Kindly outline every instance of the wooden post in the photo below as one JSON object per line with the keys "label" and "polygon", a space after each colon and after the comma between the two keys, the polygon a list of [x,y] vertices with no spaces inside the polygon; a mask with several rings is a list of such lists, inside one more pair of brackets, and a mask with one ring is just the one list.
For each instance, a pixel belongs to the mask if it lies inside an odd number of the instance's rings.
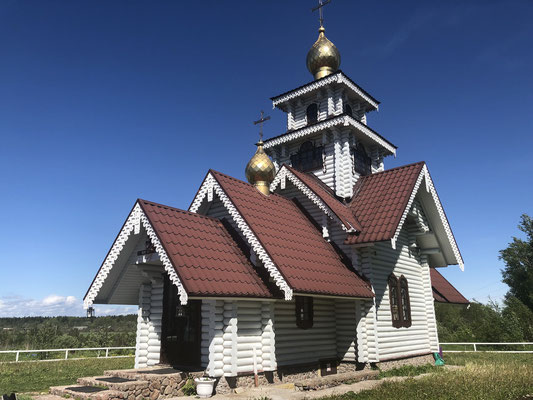
{"label": "wooden post", "polygon": [[68,358],[68,354],[69,350],[67,348],[65,351],[65,360],[69,359]]}
{"label": "wooden post", "polygon": [[14,361],[18,362],[19,360],[19,351],[17,351],[16,354],[16,360]]}

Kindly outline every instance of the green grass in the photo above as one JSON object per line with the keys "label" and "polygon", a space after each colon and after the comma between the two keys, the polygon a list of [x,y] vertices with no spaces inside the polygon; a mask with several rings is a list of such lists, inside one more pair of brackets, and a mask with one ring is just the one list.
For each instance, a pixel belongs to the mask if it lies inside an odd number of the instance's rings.
{"label": "green grass", "polygon": [[483,400],[487,399],[494,400],[506,399],[513,400],[518,400],[529,394],[533,394],[533,354],[456,354],[445,354],[444,360],[450,365],[464,365],[464,368],[456,370],[442,370],[437,374],[433,374],[416,379],[411,377],[401,382],[389,381],[374,389],[358,393],[349,392],[343,395],[324,398],[324,400],[377,400],[393,398],[397,400],[413,400],[426,399],[451,400],[462,399]]}
{"label": "green grass", "polygon": [[57,386],[62,385],[75,384],[77,379],[81,377],[101,375],[106,370],[133,368],[134,361],[133,357],[123,358],[97,359],[93,358],[78,360],[55,361],[43,362],[33,362],[11,363],[0,364],[0,394],[15,392],[19,393],[28,392],[47,392],[50,386]]}

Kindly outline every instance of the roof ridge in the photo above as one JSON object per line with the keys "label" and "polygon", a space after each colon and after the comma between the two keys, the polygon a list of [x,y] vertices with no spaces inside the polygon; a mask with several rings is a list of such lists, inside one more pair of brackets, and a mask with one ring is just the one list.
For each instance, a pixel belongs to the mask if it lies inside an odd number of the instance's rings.
{"label": "roof ridge", "polygon": [[[254,188],[255,189],[254,185],[229,175],[213,169],[209,169],[208,173],[213,173],[230,179],[237,182]],[[277,199],[282,199],[287,200],[286,198],[276,193],[271,193],[268,195],[264,197],[268,198],[272,198],[273,196]]]}
{"label": "roof ridge", "polygon": [[405,168],[411,167],[417,165],[426,165],[426,161],[420,161],[416,162],[392,168],[382,171],[374,173],[364,176],[361,177],[361,179],[364,179],[383,174],[389,172],[395,171],[400,169]]}
{"label": "roof ridge", "polygon": [[187,215],[194,216],[201,218],[206,219],[217,222],[221,222],[220,221],[219,219],[208,216],[201,214],[192,212],[178,208],[151,201],[139,198],[138,197],[137,202],[142,202],[155,206],[160,207]]}

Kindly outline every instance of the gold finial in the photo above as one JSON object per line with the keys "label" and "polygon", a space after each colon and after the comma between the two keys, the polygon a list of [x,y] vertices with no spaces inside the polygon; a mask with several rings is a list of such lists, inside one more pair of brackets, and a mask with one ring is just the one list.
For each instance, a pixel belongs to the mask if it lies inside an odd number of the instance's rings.
{"label": "gold finial", "polygon": [[274,165],[268,156],[264,151],[262,138],[263,134],[263,123],[271,118],[268,116],[264,118],[264,112],[261,110],[261,117],[258,121],[254,121],[254,125],[260,124],[260,139],[257,144],[257,149],[254,155],[248,163],[245,169],[245,174],[249,183],[254,185],[263,195],[270,195],[270,183],[274,180],[275,174],[275,167]]}
{"label": "gold finial", "polygon": [[319,79],[337,71],[340,65],[341,59],[339,51],[331,41],[326,38],[325,33],[325,29],[323,25],[323,12],[322,8],[332,0],[318,0],[319,2],[318,6],[312,9],[312,11],[319,10],[319,17],[320,23],[319,32],[319,36],[317,40],[310,49],[307,55],[307,68],[313,75],[315,79]]}

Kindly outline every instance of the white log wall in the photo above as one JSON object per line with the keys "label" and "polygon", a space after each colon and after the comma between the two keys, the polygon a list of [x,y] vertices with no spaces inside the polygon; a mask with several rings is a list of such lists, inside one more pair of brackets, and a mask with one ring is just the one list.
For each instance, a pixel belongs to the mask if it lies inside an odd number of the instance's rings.
{"label": "white log wall", "polygon": [[[364,341],[363,346],[360,350],[359,355],[359,362],[375,362],[379,361],[379,355],[377,329],[377,311],[376,299],[375,298],[360,302],[360,308],[361,318],[358,327],[358,336]],[[373,247],[368,248],[362,248],[359,252],[361,271],[364,276],[372,282],[374,282],[374,277],[372,265]],[[372,289],[375,292],[374,286]]]}
{"label": "white log wall", "polygon": [[272,318],[273,302],[262,301],[202,300],[202,332],[201,353],[202,367],[205,367],[208,374],[213,377],[228,376],[236,376],[241,373],[252,373],[254,369],[254,354],[258,372],[275,370],[277,366],[274,350],[275,346],[275,338]]}
{"label": "white log wall", "polygon": [[421,266],[422,270],[425,293],[426,305],[426,309],[428,325],[428,332],[429,336],[430,348],[432,352],[439,352],[439,343],[436,319],[434,305],[434,300],[432,288],[431,284],[430,269],[429,265],[427,262],[427,256],[421,256]]}
{"label": "white log wall", "polygon": [[[430,340],[430,320],[434,320],[434,315],[429,315],[427,299],[432,297],[430,283],[427,278],[429,271],[421,266],[419,262],[409,248],[410,239],[408,230],[405,226],[401,232],[396,243],[396,249],[392,248],[390,242],[377,243],[374,248],[374,255],[372,260],[373,284],[376,296],[379,357],[384,359],[407,356],[432,351]],[[396,328],[392,326],[387,278],[393,272],[398,278],[403,274],[408,281],[412,323],[411,327]]]}
{"label": "white log wall", "polygon": [[135,368],[147,367],[148,355],[148,327],[150,312],[150,307],[151,285],[147,284],[140,285],[139,294],[139,302],[137,324],[136,342],[135,363]]}
{"label": "white log wall", "polygon": [[161,323],[163,307],[163,282],[158,282],[151,284],[142,284],[139,290],[139,307],[138,311],[135,360],[135,368],[141,368],[153,365],[158,364],[160,360],[161,338]]}
{"label": "white log wall", "polygon": [[356,310],[356,300],[344,300],[336,299],[335,302],[336,330],[337,352],[337,357],[342,360],[347,361],[357,361],[357,324],[358,318]]}
{"label": "white log wall", "polygon": [[295,301],[279,301],[274,304],[274,327],[276,334],[276,358],[278,366],[283,366],[316,362],[320,359],[337,357],[335,310],[334,300],[330,299],[314,298],[314,320],[313,327],[309,329],[301,329],[296,326],[295,305]]}

